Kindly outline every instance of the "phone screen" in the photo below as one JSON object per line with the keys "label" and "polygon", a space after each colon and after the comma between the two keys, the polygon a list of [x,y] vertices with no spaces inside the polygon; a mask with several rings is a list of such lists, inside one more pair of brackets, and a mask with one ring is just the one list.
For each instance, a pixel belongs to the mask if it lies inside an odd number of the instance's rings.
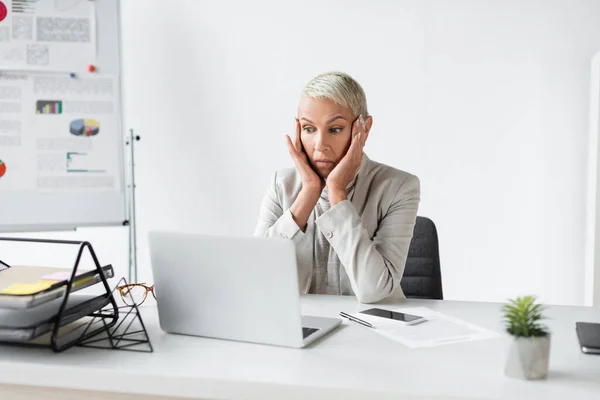
{"label": "phone screen", "polygon": [[361,313],[376,316],[389,319],[397,320],[405,322],[410,322],[423,318],[419,316],[387,310],[382,309],[378,308],[372,308],[370,309],[359,312]]}

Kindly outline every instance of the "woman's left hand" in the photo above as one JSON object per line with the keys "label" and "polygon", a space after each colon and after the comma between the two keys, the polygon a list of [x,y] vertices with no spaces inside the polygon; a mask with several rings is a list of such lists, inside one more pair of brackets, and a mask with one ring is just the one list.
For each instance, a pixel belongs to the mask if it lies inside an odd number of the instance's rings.
{"label": "woman's left hand", "polygon": [[326,180],[326,184],[330,201],[332,206],[347,198],[347,187],[359,171],[363,157],[363,150],[366,139],[366,125],[362,116],[357,118],[353,125],[353,131],[350,146],[346,154],[335,168],[331,171]]}

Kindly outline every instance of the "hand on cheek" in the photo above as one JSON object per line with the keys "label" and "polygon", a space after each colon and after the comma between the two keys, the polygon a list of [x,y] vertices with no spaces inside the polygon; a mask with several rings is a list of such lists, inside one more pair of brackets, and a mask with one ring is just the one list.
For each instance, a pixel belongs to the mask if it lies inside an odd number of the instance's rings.
{"label": "hand on cheek", "polygon": [[327,178],[326,183],[328,189],[330,202],[332,206],[342,201],[347,199],[347,188],[358,172],[362,162],[363,150],[366,139],[366,122],[360,115],[352,125],[352,133],[350,146],[346,154],[339,163],[332,171]]}
{"label": "hand on cheek", "polygon": [[293,160],[302,181],[302,189],[320,191],[324,188],[324,182],[318,174],[314,171],[309,162],[307,155],[303,149],[300,130],[300,122],[295,118],[296,127],[295,125],[295,135],[293,143],[289,135],[286,136],[288,151]]}

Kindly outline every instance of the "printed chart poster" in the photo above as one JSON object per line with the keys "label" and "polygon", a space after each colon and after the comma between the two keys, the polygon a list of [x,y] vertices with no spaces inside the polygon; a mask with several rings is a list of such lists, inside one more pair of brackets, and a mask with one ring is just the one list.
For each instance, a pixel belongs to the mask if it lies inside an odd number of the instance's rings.
{"label": "printed chart poster", "polygon": [[116,191],[120,189],[122,138],[119,121],[118,82],[114,76],[100,75],[72,78],[66,74],[0,72],[0,190],[54,193],[69,191]]}
{"label": "printed chart poster", "polygon": [[48,71],[79,72],[96,63],[96,34],[94,1],[84,0],[0,0],[0,65],[3,69]]}

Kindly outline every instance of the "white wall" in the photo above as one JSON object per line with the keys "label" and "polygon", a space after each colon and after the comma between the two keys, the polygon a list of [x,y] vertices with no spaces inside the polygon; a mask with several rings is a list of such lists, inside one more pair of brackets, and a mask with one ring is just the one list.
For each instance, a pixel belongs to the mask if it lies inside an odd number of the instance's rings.
{"label": "white wall", "polygon": [[[549,303],[584,304],[584,257],[590,58],[600,47],[600,2],[593,0],[517,0],[309,1],[283,2],[274,0],[236,1],[170,0],[168,9],[159,0],[128,0],[123,2],[125,91],[126,120],[143,138],[136,146],[140,280],[152,281],[146,238],[148,229],[179,229],[232,234],[251,234],[262,196],[274,169],[291,165],[282,135],[291,132],[299,92],[303,84],[317,73],[337,68],[355,76],[365,89],[375,123],[365,150],[371,158],[417,174],[423,183],[420,214],[431,217],[438,225],[445,297],[449,299],[499,301],[518,294],[536,294]],[[91,230],[102,249],[125,245],[126,236]],[[113,262],[124,267],[127,261],[121,249]]]}
{"label": "white wall", "polygon": [[586,304],[600,305],[600,195],[599,191],[600,165],[599,160],[600,146],[600,51],[593,57],[590,75],[591,83],[589,113],[589,133],[587,198],[586,229],[585,282]]}
{"label": "white wall", "polygon": [[260,200],[273,170],[290,164],[282,135],[291,131],[299,89],[313,74],[337,68],[354,75],[364,85],[376,123],[366,150],[370,157],[416,173],[422,179],[423,197],[420,214],[432,217],[439,227],[444,285],[447,299],[501,300],[519,293],[533,293],[552,303],[582,304],[584,300],[584,256],[589,68],[590,56],[600,48],[600,3],[596,1],[305,1],[292,3],[275,1],[236,2],[178,1],[166,13],[159,1],[129,1],[124,3],[125,55],[128,116],[144,138],[139,144],[138,181],[142,264],[145,257],[144,231],[153,227],[248,235],[253,229]]}

